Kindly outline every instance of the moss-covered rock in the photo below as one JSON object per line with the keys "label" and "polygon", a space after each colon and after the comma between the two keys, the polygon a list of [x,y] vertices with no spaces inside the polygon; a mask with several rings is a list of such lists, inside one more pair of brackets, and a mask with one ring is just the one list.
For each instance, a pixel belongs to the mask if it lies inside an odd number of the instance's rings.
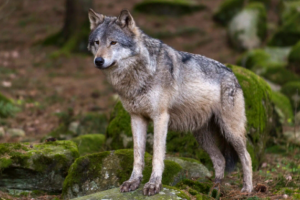
{"label": "moss-covered rock", "polygon": [[62,190],[62,184],[69,168],[74,161],[79,155],[76,145],[70,141],[57,141],[55,142],[49,142],[40,144],[20,143],[6,143],[0,144],[0,186],[8,189],[31,190],[42,190],[52,192],[58,192]]}
{"label": "moss-covered rock", "polygon": [[[203,199],[212,199],[217,198],[218,200],[218,194],[217,190],[213,190],[212,193],[213,194],[209,194],[212,186],[213,186],[213,184],[210,180],[210,182],[202,182],[185,179],[186,180],[183,180],[176,185],[178,188],[189,192],[190,195],[195,196],[193,197],[200,200]],[[212,196],[208,196],[208,194],[211,195]]]}
{"label": "moss-covered rock", "polygon": [[275,110],[277,113],[279,117],[281,125],[282,124],[292,124],[293,122],[294,116],[292,108],[292,106],[289,99],[283,94],[279,92],[272,92],[272,94],[271,99],[275,106]]}
{"label": "moss-covered rock", "polygon": [[247,0],[249,1],[241,0],[223,0],[217,10],[214,12],[213,19],[222,25],[227,25],[230,21],[237,13],[241,11],[246,4],[246,3],[259,2],[264,4],[267,5],[270,3],[270,0]]}
{"label": "moss-covered rock", "polygon": [[300,73],[300,39],[299,42],[294,46],[293,47],[291,51],[288,56],[288,61],[289,69],[290,69],[298,73],[299,75]]}
{"label": "moss-covered rock", "polygon": [[192,13],[193,12],[198,11],[205,8],[205,6],[196,1],[186,0],[143,0],[143,1],[139,3],[134,6],[134,10],[138,12],[157,15],[166,15],[175,16]]}
{"label": "moss-covered rock", "polygon": [[300,1],[298,0],[287,1],[285,0],[281,0],[279,7],[280,7],[280,18],[282,23],[283,23],[287,20],[293,15],[298,12],[300,12]]}
{"label": "moss-covered rock", "polygon": [[266,143],[269,138],[269,134],[272,128],[273,122],[273,108],[271,99],[272,95],[271,90],[268,84],[261,78],[257,75],[250,71],[244,68],[232,65],[226,65],[232,69],[238,80],[243,90],[245,101],[245,105],[247,121],[247,133],[248,139],[247,148],[249,152],[252,159],[252,165],[255,170],[259,165],[263,159]]}
{"label": "moss-covered rock", "polygon": [[[293,108],[295,109],[296,108],[299,112],[300,108],[299,110],[300,90],[300,81],[292,81],[287,83],[281,88],[281,92],[287,96],[291,102]],[[296,105],[297,103],[297,107]]]}
{"label": "moss-covered rock", "polygon": [[[125,181],[129,179],[133,168],[133,150],[129,149],[119,150],[109,152],[109,151],[100,153],[92,154],[78,158],[71,167],[63,186],[63,195],[65,199],[77,197],[86,195],[120,186]],[[182,168],[180,164],[184,163],[182,160],[179,165],[175,162],[169,160],[165,160],[165,169],[163,174],[162,183],[166,185],[174,185],[185,177],[186,177],[187,170]],[[142,183],[148,182],[152,171],[152,156],[147,153],[145,155],[145,167],[143,173],[143,178]],[[198,176],[192,178],[199,178],[204,177],[204,174],[209,175],[207,169],[201,173],[199,169],[197,169],[187,177]]]}
{"label": "moss-covered rock", "polygon": [[268,45],[271,46],[279,46],[283,47],[292,46],[296,44],[300,39],[300,12],[297,12],[287,18],[274,34],[272,36],[268,42]]}
{"label": "moss-covered rock", "polygon": [[145,197],[142,192],[142,186],[140,186],[140,188],[134,191],[125,193],[121,193],[119,189],[120,188],[116,188],[93,194],[74,199],[77,200],[87,200],[85,199],[94,200],[112,199],[115,200],[127,200],[131,199],[138,200],[142,200],[146,199],[153,200],[166,200],[175,199],[190,200],[190,197],[180,190],[176,188],[168,186],[163,186],[162,191],[157,194],[153,196],[151,196]]}
{"label": "moss-covered rock", "polygon": [[264,40],[266,36],[267,30],[267,23],[266,10],[263,4],[259,3],[252,3],[248,5],[231,20],[228,27],[228,32],[229,38],[233,46],[238,49],[242,50],[247,49],[251,49],[259,47]]}
{"label": "moss-covered rock", "polygon": [[103,134],[85,134],[72,139],[72,141],[76,143],[78,147],[79,154],[82,156],[83,155],[100,152],[104,150],[105,135]]}
{"label": "moss-covered rock", "polygon": [[281,66],[263,66],[262,68],[258,68],[258,66],[257,66],[253,68],[253,71],[265,78],[273,83],[275,83],[282,86],[283,85],[291,81],[300,81],[300,79],[299,75],[296,74],[286,68],[285,68]]}

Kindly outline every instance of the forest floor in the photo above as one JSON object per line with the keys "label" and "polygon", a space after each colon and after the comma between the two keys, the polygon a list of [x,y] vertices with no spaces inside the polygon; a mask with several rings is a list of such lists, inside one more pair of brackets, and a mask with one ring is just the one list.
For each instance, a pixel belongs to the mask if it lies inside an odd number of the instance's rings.
{"label": "forest floor", "polygon": [[[45,47],[35,44],[48,36],[57,32],[62,28],[64,20],[64,1],[38,0],[24,0],[22,1],[9,1],[4,12],[0,12],[0,66],[0,90],[3,94],[16,100],[21,105],[22,109],[15,117],[4,120],[0,118],[0,126],[23,129],[26,133],[26,137],[20,140],[25,141],[38,141],[59,125],[58,119],[55,114],[72,108],[76,114],[84,113],[95,110],[109,115],[116,101],[114,97],[115,93],[106,80],[104,74],[93,66],[93,55],[81,54],[73,54],[69,56],[62,56],[54,59],[50,57],[51,53],[59,48],[52,46]],[[218,6],[222,0],[205,0],[201,2],[207,6],[205,10],[189,15],[178,18],[150,16],[138,13],[132,13],[138,26],[148,34],[159,37],[162,41],[176,49],[204,55],[224,63],[234,63],[241,53],[232,49],[228,43],[226,29],[217,25],[212,19],[213,12]],[[272,199],[282,199],[284,194],[290,195],[296,192],[295,187],[300,185],[300,149],[292,145],[286,145],[267,150],[265,161],[258,171],[254,172],[254,186],[261,184],[261,192],[255,192],[250,196],[265,197]],[[244,199],[248,196],[239,192],[242,186],[242,179],[241,169],[225,177],[222,186],[223,199]],[[95,10],[106,15],[116,16],[124,8],[132,10],[133,5],[140,0],[128,0],[124,1],[114,0],[102,0],[93,2]],[[20,139],[3,137],[0,142],[16,142]],[[34,199],[51,199],[55,196],[45,195]],[[270,11],[268,17],[276,22],[276,16]],[[285,191],[278,191],[281,187],[290,188]],[[0,193],[0,197],[5,197],[5,193]],[[31,197],[23,197],[19,199],[31,199]],[[17,199],[11,196],[5,198]],[[263,186],[267,187],[264,192]]]}

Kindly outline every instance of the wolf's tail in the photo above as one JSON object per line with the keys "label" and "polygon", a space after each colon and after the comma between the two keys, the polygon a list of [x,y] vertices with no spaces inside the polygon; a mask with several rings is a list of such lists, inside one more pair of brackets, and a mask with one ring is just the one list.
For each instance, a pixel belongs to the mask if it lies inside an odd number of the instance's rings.
{"label": "wolf's tail", "polygon": [[237,163],[239,159],[238,155],[234,148],[233,147],[230,143],[226,141],[221,151],[222,151],[223,157],[224,155],[226,165],[225,166],[225,171],[228,172],[232,172],[234,170]]}

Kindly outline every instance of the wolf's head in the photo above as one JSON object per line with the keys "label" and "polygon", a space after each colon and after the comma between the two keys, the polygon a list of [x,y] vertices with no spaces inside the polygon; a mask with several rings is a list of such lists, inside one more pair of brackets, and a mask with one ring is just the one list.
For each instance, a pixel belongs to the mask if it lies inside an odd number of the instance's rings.
{"label": "wolf's head", "polygon": [[97,13],[90,8],[89,15],[90,27],[92,31],[89,37],[89,41],[88,48],[94,55],[94,62],[96,67],[100,69],[106,69],[115,66],[117,66],[121,63],[127,62],[127,60],[134,56],[138,54],[137,36],[139,35],[140,31],[136,26],[133,18],[127,10],[123,10],[118,17],[110,17]]}

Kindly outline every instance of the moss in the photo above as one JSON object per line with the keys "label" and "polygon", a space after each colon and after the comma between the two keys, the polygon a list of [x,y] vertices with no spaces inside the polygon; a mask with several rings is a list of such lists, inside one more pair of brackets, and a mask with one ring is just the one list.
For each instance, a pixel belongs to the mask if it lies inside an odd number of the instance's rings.
{"label": "moss", "polygon": [[227,25],[232,18],[242,9],[244,5],[244,1],[242,0],[224,0],[217,10],[214,14],[213,19],[214,17],[214,20],[223,25]]}
{"label": "moss", "polygon": [[279,7],[280,9],[280,19],[283,24],[286,20],[287,20],[293,15],[298,12],[300,12],[299,10],[300,6],[300,2],[298,0],[288,1],[285,0],[285,1],[282,0],[280,3]]}
{"label": "moss", "polygon": [[82,135],[72,139],[72,141],[76,143],[78,147],[78,150],[80,155],[84,155],[92,153],[96,153],[104,150],[103,143],[104,145],[105,140],[105,136],[102,134],[85,134],[87,135]]}
{"label": "moss", "polygon": [[165,15],[176,16],[180,15],[189,14],[193,12],[198,11],[205,8],[205,6],[196,2],[192,1],[184,0],[145,0],[135,5],[134,10],[138,12],[149,14],[160,15]]}
{"label": "moss", "polygon": [[271,99],[275,106],[275,110],[278,114],[279,115],[281,124],[292,124],[294,116],[292,108],[292,106],[289,99],[283,94],[279,92],[274,92],[273,90]]}
{"label": "moss", "polygon": [[171,190],[179,191],[179,193],[176,193],[177,196],[182,198],[185,199],[189,200],[192,199],[183,192],[179,190],[178,189],[178,188],[166,185],[163,185],[164,188],[173,189]]}
{"label": "moss", "polygon": [[238,59],[237,64],[241,66],[245,67],[248,69],[250,69],[259,64],[268,62],[270,58],[270,56],[267,52],[262,49],[256,49],[254,50],[253,50],[246,52]]}
{"label": "moss", "polygon": [[268,42],[268,45],[271,46],[282,46],[280,47],[287,46],[292,46],[297,43],[300,39],[300,11],[298,14],[298,12],[288,17],[284,22],[280,28],[276,31]]}
{"label": "moss", "polygon": [[[281,92],[286,95],[289,99],[294,109],[300,110],[299,107],[299,99],[300,81],[292,81],[287,83],[281,88]],[[297,107],[296,105],[297,103]]]}
{"label": "moss", "polygon": [[94,133],[105,133],[107,127],[108,121],[108,120],[105,114],[101,113],[96,113],[88,112],[90,113],[86,113],[82,116],[79,116],[79,126],[77,132],[78,135]]}
{"label": "moss", "polygon": [[12,100],[8,98],[2,94],[0,92],[0,118],[5,118],[14,116],[14,114],[16,114],[19,110],[20,112],[20,108],[19,108],[14,104],[13,100]]}
{"label": "moss", "polygon": [[288,57],[289,66],[290,68],[296,70],[294,71],[300,72],[299,65],[300,67],[300,41],[295,45],[294,45]]}
{"label": "moss", "polygon": [[259,70],[260,70],[260,75],[272,82],[277,84],[282,85],[286,84],[287,82],[294,81],[300,81],[300,77],[296,74],[289,70],[279,65],[274,67],[267,65],[262,65],[264,69],[265,70],[261,70],[261,68],[255,67],[253,69],[255,72]]}
{"label": "moss", "polygon": [[226,65],[232,69],[238,80],[243,90],[245,101],[245,105],[247,121],[247,132],[248,140],[254,147],[255,151],[253,169],[257,169],[258,165],[262,161],[264,153],[264,149],[269,136],[269,133],[272,127],[272,123],[268,120],[272,119],[273,110],[272,106],[271,97],[272,94],[269,85],[261,78],[252,72],[244,68],[232,65]]}

